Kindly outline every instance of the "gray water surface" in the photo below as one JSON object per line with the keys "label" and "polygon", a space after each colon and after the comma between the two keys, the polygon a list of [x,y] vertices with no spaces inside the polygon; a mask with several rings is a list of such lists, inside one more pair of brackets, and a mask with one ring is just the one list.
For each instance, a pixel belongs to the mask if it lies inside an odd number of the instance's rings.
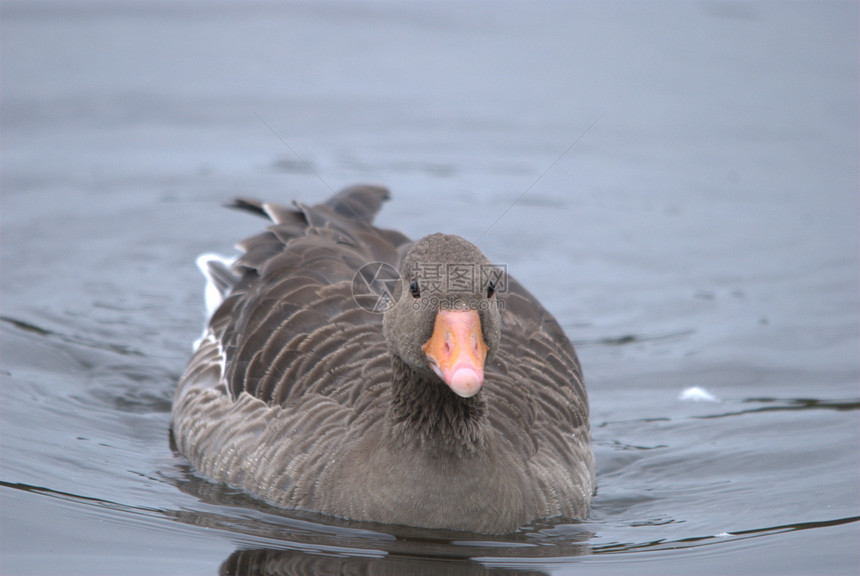
{"label": "gray water surface", "polygon": [[[300,2],[11,1],[2,4],[0,326],[0,573],[5,574],[480,574],[851,574],[860,569],[860,235],[858,4],[851,2]],[[360,524],[276,510],[228,488],[198,479],[169,445],[168,422],[173,390],[203,324],[202,283],[193,261],[202,251],[233,253],[232,243],[261,229],[264,221],[220,207],[235,195],[314,203],[351,182],[381,182],[394,193],[378,221],[415,237],[440,230],[470,238],[542,300],[576,344],[589,388],[599,487],[588,522],[569,524],[547,521],[500,538]],[[708,391],[714,401],[680,400],[691,386]]]}

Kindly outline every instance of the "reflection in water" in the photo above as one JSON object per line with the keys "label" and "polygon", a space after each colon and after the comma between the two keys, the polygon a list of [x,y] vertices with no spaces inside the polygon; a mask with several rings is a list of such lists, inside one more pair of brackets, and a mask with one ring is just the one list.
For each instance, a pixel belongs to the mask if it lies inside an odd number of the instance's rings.
{"label": "reflection in water", "polygon": [[220,574],[224,576],[258,575],[275,576],[303,576],[335,574],[340,575],[390,575],[394,576],[425,575],[477,576],[482,575],[533,575],[546,576],[549,572],[541,570],[521,570],[514,568],[499,568],[487,567],[473,560],[453,558],[430,558],[407,555],[391,555],[381,558],[364,558],[337,556],[319,556],[293,550],[237,550],[221,565]]}

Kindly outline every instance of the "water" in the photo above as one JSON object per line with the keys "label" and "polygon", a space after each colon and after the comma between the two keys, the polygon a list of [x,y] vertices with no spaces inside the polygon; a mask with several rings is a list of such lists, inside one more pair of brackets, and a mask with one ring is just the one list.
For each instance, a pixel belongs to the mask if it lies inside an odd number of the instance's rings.
{"label": "water", "polygon": [[[858,177],[858,9],[855,3],[427,3],[101,3],[39,1],[2,3],[2,251],[0,455],[0,571],[4,574],[233,574],[263,566],[271,573],[512,574],[641,573],[846,574],[860,569],[860,425]],[[379,221],[416,237],[440,230],[469,237],[531,289],[557,317],[578,348],[590,393],[599,489],[589,521],[579,524],[540,523],[504,538],[337,522],[310,515],[285,514],[235,492],[197,479],[170,449],[167,426],[173,389],[202,325],[202,281],[192,263],[201,251],[230,252],[233,242],[260,229],[263,221],[219,207],[235,195],[314,202],[358,180],[385,183],[394,192]],[[678,396],[695,385],[717,401],[681,401]]]}

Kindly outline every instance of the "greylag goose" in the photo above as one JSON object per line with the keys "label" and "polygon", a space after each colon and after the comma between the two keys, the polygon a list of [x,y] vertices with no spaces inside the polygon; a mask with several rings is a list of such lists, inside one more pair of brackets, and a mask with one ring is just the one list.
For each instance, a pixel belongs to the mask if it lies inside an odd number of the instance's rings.
{"label": "greylag goose", "polygon": [[274,505],[362,521],[488,533],[508,533],[532,521],[552,517],[581,520],[588,515],[594,484],[588,402],[576,351],[555,319],[517,282],[492,265],[477,247],[457,235],[432,234],[414,242],[398,232],[377,228],[371,223],[389,192],[381,187],[354,185],[320,205],[282,205],[238,199],[234,206],[264,215],[273,222],[266,231],[237,245],[244,253],[230,264],[213,258],[202,265],[221,299],[177,387],[170,421],[174,445],[203,477],[239,488]]}

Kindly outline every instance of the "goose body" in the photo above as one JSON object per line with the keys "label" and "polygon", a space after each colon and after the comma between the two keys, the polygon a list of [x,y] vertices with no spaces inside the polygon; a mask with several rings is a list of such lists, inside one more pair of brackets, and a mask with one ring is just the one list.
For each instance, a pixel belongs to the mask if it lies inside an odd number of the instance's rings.
{"label": "goose body", "polygon": [[[373,227],[372,220],[389,193],[383,187],[350,187],[321,205],[291,207],[238,200],[237,206],[268,216],[273,222],[266,231],[239,244],[244,253],[232,264],[209,261],[208,272],[222,299],[176,388],[171,421],[174,444],[201,475],[239,488],[276,505],[357,520],[488,533],[510,532],[533,520],[557,516],[580,520],[588,514],[594,482],[587,396],[575,351],[555,319],[517,282],[493,267],[475,246],[456,236],[433,234],[414,243],[400,233]],[[361,288],[375,283],[383,292],[361,294]],[[397,271],[402,280],[381,277],[382,270]]]}

